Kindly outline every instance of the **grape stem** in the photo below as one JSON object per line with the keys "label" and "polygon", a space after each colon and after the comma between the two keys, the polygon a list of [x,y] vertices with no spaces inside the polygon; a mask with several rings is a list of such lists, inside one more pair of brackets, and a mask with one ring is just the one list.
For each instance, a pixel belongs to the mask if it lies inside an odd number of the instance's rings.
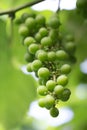
{"label": "grape stem", "polygon": [[0,11],[0,15],[10,15],[8,16],[14,19],[15,17],[15,13],[19,11],[34,5],[43,1],[46,1],[44,0],[35,0],[31,2],[29,2],[18,7],[14,9],[9,10],[1,12]]}
{"label": "grape stem", "polygon": [[61,0],[59,0],[58,3],[58,8],[56,12],[59,12],[60,10],[60,4]]}

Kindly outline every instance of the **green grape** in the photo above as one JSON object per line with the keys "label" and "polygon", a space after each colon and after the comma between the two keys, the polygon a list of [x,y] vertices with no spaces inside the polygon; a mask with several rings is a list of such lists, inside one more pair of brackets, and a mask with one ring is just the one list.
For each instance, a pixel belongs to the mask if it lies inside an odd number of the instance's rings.
{"label": "green grape", "polygon": [[66,101],[70,98],[71,92],[68,88],[65,88],[62,93],[61,97],[59,98],[63,101]]}
{"label": "green grape", "polygon": [[48,26],[52,27],[53,29],[57,29],[60,25],[59,19],[56,17],[51,18],[48,22]]}
{"label": "green grape", "polygon": [[41,39],[41,45],[44,46],[51,46],[52,44],[52,39],[49,37],[45,37]]}
{"label": "green grape", "polygon": [[26,53],[24,57],[27,62],[32,62],[34,58],[34,56],[32,54],[28,53]]}
{"label": "green grape", "polygon": [[50,110],[50,115],[53,117],[57,117],[59,115],[59,111],[56,107],[52,107]]}
{"label": "green grape", "polygon": [[26,37],[24,40],[24,45],[28,46],[33,43],[35,43],[35,39],[32,37]]}
{"label": "green grape", "polygon": [[54,91],[57,96],[58,96],[63,92],[64,88],[62,85],[57,85],[56,87],[55,85]]}
{"label": "green grape", "polygon": [[57,60],[66,60],[70,57],[69,56],[64,50],[59,50],[56,52],[56,56]]}
{"label": "green grape", "polygon": [[46,95],[45,100],[45,106],[48,110],[49,109],[54,105],[55,105],[55,101],[54,97],[50,95]]}
{"label": "green grape", "polygon": [[39,84],[42,85],[46,85],[47,80],[42,78],[39,78],[38,81]]}
{"label": "green grape", "polygon": [[34,60],[32,63],[32,69],[33,71],[37,71],[41,66],[42,68],[42,62],[39,60]]}
{"label": "green grape", "polygon": [[73,54],[75,51],[76,47],[74,42],[67,42],[64,47],[65,47],[66,51],[69,53]]}
{"label": "green grape", "polygon": [[68,77],[65,75],[60,75],[57,79],[57,84],[64,86],[68,83]]}
{"label": "green grape", "polygon": [[55,61],[56,59],[56,53],[54,51],[50,51],[49,53],[48,51],[47,57],[48,55],[48,60],[51,61]]}
{"label": "green grape", "polygon": [[32,72],[32,63],[28,63],[26,68],[28,72]]}
{"label": "green grape", "polygon": [[45,25],[45,21],[46,21],[45,17],[39,14],[39,15],[36,16],[36,20],[35,18],[37,24],[43,26]]}
{"label": "green grape", "polygon": [[38,104],[40,107],[45,107],[45,102],[44,98],[40,98],[42,99],[39,99]]}
{"label": "green grape", "polygon": [[67,42],[72,41],[74,41],[74,39],[73,35],[70,35],[70,34],[65,37],[65,38]]}
{"label": "green grape", "polygon": [[39,34],[40,32],[41,37],[44,37],[48,35],[48,30],[44,27],[43,27],[39,29]]}
{"label": "green grape", "polygon": [[36,57],[43,62],[47,60],[47,53],[43,50],[38,50],[36,53]]}
{"label": "green grape", "polygon": [[70,73],[71,69],[71,66],[69,64],[66,64],[62,65],[60,69],[61,71],[61,73],[66,74]]}
{"label": "green grape", "polygon": [[42,96],[43,96],[47,95],[48,91],[46,87],[47,86],[42,85],[37,88],[37,93]]}
{"label": "green grape", "polygon": [[31,54],[35,54],[36,52],[39,48],[40,47],[36,44],[32,43],[28,48],[28,50]]}
{"label": "green grape", "polygon": [[55,29],[51,29],[49,33],[49,35],[54,43],[57,43],[55,42],[59,39],[57,39],[58,35],[58,31]]}
{"label": "green grape", "polygon": [[25,21],[29,16],[29,14],[27,13],[23,13],[21,16],[22,22],[26,22]]}
{"label": "green grape", "polygon": [[40,42],[42,38],[40,33],[39,32],[35,34],[35,40],[38,42]]}
{"label": "green grape", "polygon": [[30,17],[28,18],[27,18],[25,22],[26,26],[30,29],[34,29],[36,24],[36,22],[34,18]]}
{"label": "green grape", "polygon": [[54,89],[56,85],[56,82],[52,80],[48,80],[46,83],[46,85],[47,89],[51,92],[53,92]]}
{"label": "green grape", "polygon": [[41,67],[38,71],[38,76],[41,78],[48,79],[50,75],[50,73],[49,69],[48,69],[45,67]]}
{"label": "green grape", "polygon": [[23,24],[23,25],[20,26],[19,30],[19,34],[24,37],[27,36],[28,36],[29,31],[27,27]]}

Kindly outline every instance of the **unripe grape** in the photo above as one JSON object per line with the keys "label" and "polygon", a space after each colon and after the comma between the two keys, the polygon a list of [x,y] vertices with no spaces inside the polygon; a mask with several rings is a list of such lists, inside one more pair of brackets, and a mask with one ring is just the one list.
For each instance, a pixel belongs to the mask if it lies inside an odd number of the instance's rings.
{"label": "unripe grape", "polygon": [[65,75],[60,75],[57,79],[57,84],[64,86],[68,83],[68,77]]}
{"label": "unripe grape", "polygon": [[48,80],[46,83],[46,86],[48,90],[52,92],[54,89],[56,85],[56,82],[52,80]]}
{"label": "unripe grape", "polygon": [[38,71],[38,76],[41,78],[48,79],[50,75],[50,73],[49,69],[45,68],[46,67],[41,67]]}
{"label": "unripe grape", "polygon": [[57,41],[58,33],[59,32],[55,29],[51,29],[49,33],[49,35],[54,43]]}
{"label": "unripe grape", "polygon": [[57,60],[56,59],[56,53],[54,51],[50,51],[49,53],[48,51],[47,57],[48,55],[48,60],[51,61]]}
{"label": "unripe grape", "polygon": [[39,60],[34,60],[32,63],[32,69],[33,71],[37,71],[42,65],[42,62]]}
{"label": "unripe grape", "polygon": [[67,51],[72,54],[75,52],[76,47],[74,42],[67,42],[64,47],[65,47],[66,51]]}
{"label": "unripe grape", "polygon": [[28,53],[26,53],[24,57],[27,62],[32,62],[34,58],[32,54]]}
{"label": "unripe grape", "polygon": [[36,23],[42,26],[46,25],[45,24],[45,20],[46,21],[45,17],[39,14],[38,16],[37,14],[35,21],[36,19]]}
{"label": "unripe grape", "polygon": [[40,60],[44,62],[45,61],[47,60],[47,53],[43,50],[38,50],[36,53],[36,57]]}
{"label": "unripe grape", "polygon": [[56,53],[57,60],[67,60],[69,57],[67,53],[63,50],[58,50]]}
{"label": "unripe grape", "polygon": [[51,28],[57,29],[60,25],[59,19],[56,17],[51,18],[48,22],[48,26],[53,27]]}
{"label": "unripe grape", "polygon": [[38,43],[39,42],[41,41],[42,37],[40,33],[38,32],[37,34],[36,32],[35,39]]}
{"label": "unripe grape", "polygon": [[70,73],[71,69],[71,66],[69,64],[66,64],[62,65],[60,69],[61,71],[61,73],[66,74]]}
{"label": "unripe grape", "polygon": [[43,96],[47,95],[48,91],[46,87],[47,86],[42,85],[37,88],[37,93],[42,96]]}
{"label": "unripe grape", "polygon": [[24,37],[27,36],[28,36],[29,30],[28,29],[25,25],[21,25],[19,29],[19,34]]}
{"label": "unripe grape", "polygon": [[32,63],[28,63],[26,68],[28,72],[32,72]]}
{"label": "unripe grape", "polygon": [[45,37],[41,39],[41,45],[44,46],[51,46],[52,44],[52,39],[49,37]]}
{"label": "unripe grape", "polygon": [[70,98],[71,92],[68,88],[65,88],[63,91],[60,99],[63,101],[66,101]]}
{"label": "unripe grape", "polygon": [[43,28],[40,28],[39,32],[42,38],[43,37],[44,37],[48,35],[48,31],[45,27],[41,27]]}
{"label": "unripe grape", "polygon": [[44,98],[42,98],[38,100],[38,105],[41,107],[45,107],[45,102]]}
{"label": "unripe grape", "polygon": [[50,115],[53,117],[57,117],[59,115],[59,111],[56,107],[52,107],[50,110]]}
{"label": "unripe grape", "polygon": [[68,35],[65,37],[67,42],[74,41],[74,39],[73,35]]}
{"label": "unripe grape", "polygon": [[54,100],[53,96],[49,95],[46,95],[45,100],[45,106],[48,110],[49,109],[55,104],[55,98]]}
{"label": "unripe grape", "polygon": [[56,87],[55,85],[54,91],[57,96],[61,94],[63,92],[64,88],[62,85],[57,85]]}
{"label": "unripe grape", "polygon": [[33,43],[34,44],[32,44],[28,47],[28,51],[32,54],[35,54],[36,52],[39,48],[39,46],[38,45]]}
{"label": "unripe grape", "polygon": [[34,18],[30,17],[28,18],[27,18],[25,22],[26,26],[30,29],[34,29],[36,24],[36,22]]}
{"label": "unripe grape", "polygon": [[24,45],[28,46],[36,41],[35,40],[33,37],[26,37],[24,40]]}

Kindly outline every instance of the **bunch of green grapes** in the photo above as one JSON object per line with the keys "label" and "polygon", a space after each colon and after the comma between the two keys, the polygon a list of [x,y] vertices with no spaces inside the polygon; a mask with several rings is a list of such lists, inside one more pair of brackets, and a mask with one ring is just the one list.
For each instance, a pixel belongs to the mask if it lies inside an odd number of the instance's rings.
{"label": "bunch of green grapes", "polygon": [[87,18],[87,0],[77,0],[76,4],[77,8],[77,11],[85,18]]}
{"label": "bunch of green grapes", "polygon": [[19,28],[19,33],[22,37],[23,39],[23,43],[26,48],[27,51],[25,57],[26,61],[28,62],[27,67],[26,66],[28,72],[34,72],[38,79],[39,85],[37,88],[37,92],[40,96],[39,100],[38,101],[39,106],[47,109],[50,111],[50,115],[53,117],[57,117],[59,113],[59,111],[57,107],[57,102],[58,104],[59,100],[63,101],[67,101],[69,99],[71,92],[68,88],[64,87],[68,84],[68,76],[67,76],[71,71],[71,62],[75,60],[74,55],[75,50],[75,46],[74,39],[72,35],[68,35],[63,38],[62,34],[59,32],[60,22],[58,18],[57,14],[54,14],[46,23],[46,21],[45,17],[39,14],[40,15],[32,16],[28,16],[24,19]]}

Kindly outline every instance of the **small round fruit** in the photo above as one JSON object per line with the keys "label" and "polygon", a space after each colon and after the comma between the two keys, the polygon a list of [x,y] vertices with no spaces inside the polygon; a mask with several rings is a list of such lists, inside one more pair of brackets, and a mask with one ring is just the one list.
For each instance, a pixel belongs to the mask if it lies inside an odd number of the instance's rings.
{"label": "small round fruit", "polygon": [[76,47],[74,42],[67,42],[65,45],[65,47],[66,51],[67,51],[72,54],[75,52]]}
{"label": "small round fruit", "polygon": [[45,27],[41,27],[43,28],[40,28],[39,32],[42,38],[43,37],[44,37],[48,35],[48,31]]}
{"label": "small round fruit", "polygon": [[53,117],[57,117],[59,115],[59,111],[56,107],[52,107],[50,110],[50,115]]}
{"label": "small round fruit", "polygon": [[24,37],[28,35],[29,31],[27,27],[25,25],[21,25],[19,29],[19,34]]}
{"label": "small round fruit", "polygon": [[38,42],[40,42],[42,37],[41,38],[41,34],[39,32],[35,34],[35,40]]}
{"label": "small round fruit", "polygon": [[51,93],[53,91],[56,85],[56,82],[52,80],[48,80],[46,83],[47,90],[48,89]]}
{"label": "small round fruit", "polygon": [[57,29],[60,25],[59,19],[56,17],[54,17],[50,19],[48,23],[48,26],[53,27],[51,28]]}
{"label": "small round fruit", "polygon": [[38,50],[36,53],[36,57],[43,62],[47,60],[47,53],[43,50]]}
{"label": "small round fruit", "polygon": [[46,87],[47,86],[42,85],[37,88],[37,93],[42,96],[43,96],[47,95],[48,91]]}
{"label": "small round fruit", "polygon": [[32,63],[28,63],[26,68],[28,72],[32,72]]}
{"label": "small round fruit", "polygon": [[27,62],[32,62],[34,58],[32,54],[28,53],[26,53],[24,57]]}
{"label": "small round fruit", "polygon": [[55,85],[54,91],[57,96],[61,94],[63,92],[64,88],[62,85],[57,85],[56,87]]}
{"label": "small round fruit", "polygon": [[66,64],[62,65],[60,69],[61,71],[61,73],[65,74],[69,74],[71,70],[71,66],[69,64]]}
{"label": "small round fruit", "polygon": [[74,41],[74,36],[69,34],[70,35],[68,35],[65,37],[67,42]]}
{"label": "small round fruit", "polygon": [[46,21],[45,17],[39,14],[39,15],[36,16],[36,20],[35,18],[37,24],[41,25],[45,25],[45,21]]}
{"label": "small round fruit", "polygon": [[60,99],[63,101],[66,101],[70,98],[71,92],[68,88],[65,88],[63,91]]}
{"label": "small round fruit", "polygon": [[38,76],[41,78],[48,79],[50,75],[50,73],[49,69],[48,69],[45,67],[41,67],[38,71]]}
{"label": "small round fruit", "polygon": [[64,86],[68,83],[68,77],[65,75],[60,75],[57,79],[57,84]]}
{"label": "small round fruit", "polygon": [[50,51],[49,53],[48,51],[47,57],[48,55],[48,60],[51,61],[57,60],[56,59],[56,53],[54,51]]}
{"label": "small round fruit", "polygon": [[52,44],[52,39],[49,37],[45,37],[41,39],[41,45],[44,46],[51,46]]}
{"label": "small round fruit", "polygon": [[39,46],[38,45],[33,43],[34,44],[32,44],[28,47],[28,51],[32,54],[35,54],[36,52],[39,48]]}
{"label": "small round fruit", "polygon": [[35,43],[35,39],[32,37],[26,37],[24,40],[24,45],[28,46],[33,43]]}
{"label": "small round fruit", "polygon": [[36,24],[36,22],[34,18],[30,17],[28,18],[27,18],[25,22],[26,26],[30,29],[34,29]]}
{"label": "small round fruit", "polygon": [[49,95],[46,95],[45,100],[45,106],[48,110],[49,109],[55,104],[55,98],[54,100],[53,96]]}
{"label": "small round fruit", "polygon": [[42,62],[39,60],[34,60],[32,63],[32,69],[33,71],[37,71],[41,66],[42,68]]}
{"label": "small round fruit", "polygon": [[38,105],[41,107],[45,107],[45,102],[44,98],[42,98],[38,100]]}
{"label": "small round fruit", "polygon": [[58,50],[56,53],[57,60],[67,60],[69,56],[68,55],[64,50]]}
{"label": "small round fruit", "polygon": [[49,35],[53,41],[55,43],[56,43],[58,35],[58,31],[55,29],[51,29],[49,33]]}

